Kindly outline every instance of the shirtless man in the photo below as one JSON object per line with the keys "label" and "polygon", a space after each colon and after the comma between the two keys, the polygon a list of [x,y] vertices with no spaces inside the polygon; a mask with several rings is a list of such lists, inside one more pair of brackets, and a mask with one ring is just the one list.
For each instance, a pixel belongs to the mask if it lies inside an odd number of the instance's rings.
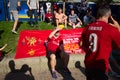
{"label": "shirtless man", "polygon": [[59,24],[64,24],[66,29],[67,27],[67,17],[63,12],[62,14],[62,9],[60,7],[58,10],[58,14],[57,12],[55,16],[56,20],[56,25],[58,28]]}

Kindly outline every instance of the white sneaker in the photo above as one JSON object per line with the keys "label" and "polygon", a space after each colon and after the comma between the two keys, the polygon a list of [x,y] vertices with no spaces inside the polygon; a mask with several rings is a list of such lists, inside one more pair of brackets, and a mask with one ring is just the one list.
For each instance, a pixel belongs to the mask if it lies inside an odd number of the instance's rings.
{"label": "white sneaker", "polygon": [[14,30],[12,30],[12,33],[16,34],[18,33]]}

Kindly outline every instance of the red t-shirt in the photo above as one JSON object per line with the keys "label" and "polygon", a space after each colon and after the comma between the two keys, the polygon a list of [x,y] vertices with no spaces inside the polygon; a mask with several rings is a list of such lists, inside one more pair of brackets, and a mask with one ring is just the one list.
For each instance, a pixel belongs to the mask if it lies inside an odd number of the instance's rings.
{"label": "red t-shirt", "polygon": [[52,37],[48,42],[48,50],[51,51],[56,52],[57,49],[59,49],[60,41],[62,40],[61,37],[55,38],[56,37]]}
{"label": "red t-shirt", "polygon": [[52,13],[46,13],[45,16],[47,18],[51,17],[53,20],[54,16]]}
{"label": "red t-shirt", "polygon": [[120,32],[117,30],[118,29],[102,21],[98,21],[96,22],[95,22],[87,26],[84,30],[82,35],[83,43],[83,48],[86,53],[85,58],[85,67],[88,69],[99,69],[107,72],[108,70],[109,59],[108,61],[112,48],[112,42],[114,42],[118,47],[120,44]]}

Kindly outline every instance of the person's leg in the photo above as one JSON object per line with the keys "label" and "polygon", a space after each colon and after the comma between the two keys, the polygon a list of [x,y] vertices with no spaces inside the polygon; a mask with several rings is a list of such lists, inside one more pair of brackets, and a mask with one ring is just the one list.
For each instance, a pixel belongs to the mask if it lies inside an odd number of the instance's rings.
{"label": "person's leg", "polygon": [[48,18],[45,18],[45,22],[49,23],[49,22]]}
{"label": "person's leg", "polygon": [[69,26],[72,26],[73,29],[76,28],[75,24],[73,23],[68,23]]}
{"label": "person's leg", "polygon": [[12,31],[13,33],[17,34],[16,29],[18,22],[18,11],[12,11],[13,16],[15,21],[14,22],[13,28]]}
{"label": "person's leg", "polygon": [[51,70],[54,71],[55,71],[56,61],[56,55],[55,54],[51,54],[50,56],[50,60]]}
{"label": "person's leg", "polygon": [[50,18],[46,18],[46,22],[49,23],[50,23]]}
{"label": "person's leg", "polygon": [[94,75],[95,79],[96,80],[108,80],[108,75],[104,72],[100,70],[95,70],[95,77]]}
{"label": "person's leg", "polygon": [[40,14],[40,21],[42,21],[42,11]]}
{"label": "person's leg", "polygon": [[49,25],[50,24],[52,23],[52,19],[51,18],[47,18],[46,21]]}
{"label": "person's leg", "polygon": [[73,24],[69,22],[68,25],[70,26],[74,25]]}
{"label": "person's leg", "polygon": [[52,77],[55,79],[57,79],[56,70],[55,71],[56,61],[56,55],[52,53],[50,56],[50,64],[52,73]]}
{"label": "person's leg", "polygon": [[38,27],[38,18],[37,13],[37,9],[32,10],[34,11],[34,15],[36,27]]}
{"label": "person's leg", "polygon": [[33,10],[31,10],[30,13],[30,24],[33,28],[33,20],[32,22],[33,16]]}
{"label": "person's leg", "polygon": [[13,15],[11,11],[10,14],[10,20],[13,21]]}
{"label": "person's leg", "polygon": [[93,76],[94,74],[95,73],[91,74],[92,72],[89,70],[87,69],[85,70],[86,74],[86,80],[93,80]]}
{"label": "person's leg", "polygon": [[18,20],[15,20],[13,27],[13,29],[11,30],[16,31],[17,23],[18,25]]}
{"label": "person's leg", "polygon": [[64,21],[65,25],[65,28],[67,28],[67,20]]}
{"label": "person's leg", "polygon": [[78,24],[77,22],[75,26],[77,27],[81,27],[80,22],[78,22]]}
{"label": "person's leg", "polygon": [[86,80],[108,80],[108,77],[106,73],[100,70],[96,69],[86,69]]}
{"label": "person's leg", "polygon": [[49,18],[49,22],[52,23],[53,19],[51,18]]}
{"label": "person's leg", "polygon": [[43,12],[41,12],[41,21],[45,21],[45,13]]}
{"label": "person's leg", "polygon": [[45,13],[43,11],[43,21],[45,21]]}
{"label": "person's leg", "polygon": [[[114,71],[112,70],[111,65],[116,69],[116,71],[118,71],[118,72],[120,71],[120,67],[119,64],[117,62],[114,57],[111,55],[109,60],[110,61],[110,64],[109,65],[110,65],[110,70],[111,70],[111,72],[113,72],[114,73]],[[112,64],[110,65],[110,64]]]}
{"label": "person's leg", "polygon": [[111,73],[115,73],[114,72],[112,69],[110,63],[109,66],[109,70]]}

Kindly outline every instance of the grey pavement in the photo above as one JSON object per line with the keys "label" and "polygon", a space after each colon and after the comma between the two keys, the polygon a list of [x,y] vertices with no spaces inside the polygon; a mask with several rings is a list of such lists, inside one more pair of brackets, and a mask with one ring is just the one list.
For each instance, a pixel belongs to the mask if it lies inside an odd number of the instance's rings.
{"label": "grey pavement", "polygon": [[[48,65],[48,59],[45,57],[37,57],[31,58],[17,59],[9,58],[5,57],[0,63],[0,80],[5,80],[6,77],[6,80],[52,80],[51,72],[50,71]],[[58,80],[83,80],[87,79],[85,77],[84,69],[85,71],[84,66],[84,62],[83,64],[84,58],[84,54],[72,54],[71,56],[70,54],[69,65],[68,63],[68,68],[71,73],[71,75],[66,72],[60,67],[62,65],[57,65],[57,72]],[[15,70],[13,74],[10,70],[9,64],[11,61],[12,60],[13,60],[15,64]],[[120,78],[116,79],[116,78],[109,77],[111,78],[108,80],[120,80]],[[28,66],[29,66],[29,68],[24,66],[23,68],[23,66],[24,64]],[[60,62],[59,60],[58,63]],[[12,66],[14,66],[13,64]]]}

